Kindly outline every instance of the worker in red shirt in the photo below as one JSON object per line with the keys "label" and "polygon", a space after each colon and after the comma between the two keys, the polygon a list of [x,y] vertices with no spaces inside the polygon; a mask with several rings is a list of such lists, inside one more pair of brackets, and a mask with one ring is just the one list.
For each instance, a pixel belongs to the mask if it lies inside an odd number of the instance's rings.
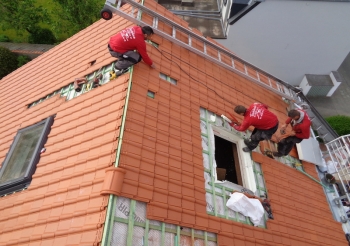
{"label": "worker in red shirt", "polygon": [[286,127],[291,123],[292,130],[287,137],[283,138],[278,144],[277,152],[273,152],[274,157],[278,157],[288,155],[293,148],[294,144],[299,143],[304,139],[308,139],[310,136],[310,130],[311,122],[308,115],[304,110],[298,109],[293,109],[288,112],[288,118],[285,123],[281,128],[281,133],[285,133]]}
{"label": "worker in red shirt", "polygon": [[108,46],[108,50],[112,56],[118,58],[118,60],[115,64],[115,69],[120,70],[116,73],[119,75],[126,71],[131,66],[140,62],[142,57],[143,61],[153,68],[156,68],[154,64],[147,54],[145,40],[149,39],[153,34],[153,29],[149,26],[139,27],[141,26],[132,26],[134,27],[127,28],[121,31],[115,35],[110,38]]}
{"label": "worker in red shirt", "polygon": [[238,131],[245,131],[248,127],[253,126],[255,127],[249,139],[245,139],[244,142],[247,146],[243,148],[243,151],[248,152],[252,151],[254,149],[258,146],[259,142],[263,140],[267,140],[271,139],[272,135],[277,131],[279,122],[277,116],[268,110],[268,108],[266,105],[259,103],[254,103],[247,109],[241,105],[237,105],[233,110],[238,114],[244,116],[242,124],[238,126],[237,124],[230,124]]}

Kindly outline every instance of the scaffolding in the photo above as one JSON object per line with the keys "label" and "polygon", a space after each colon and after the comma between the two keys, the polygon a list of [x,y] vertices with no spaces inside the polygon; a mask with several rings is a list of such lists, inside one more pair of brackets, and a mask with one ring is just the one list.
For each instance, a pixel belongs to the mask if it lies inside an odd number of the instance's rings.
{"label": "scaffolding", "polygon": [[326,144],[327,149],[329,154],[325,156],[326,160],[331,160],[332,164],[333,164],[336,171],[333,175],[334,175],[336,180],[342,185],[338,188],[344,192],[340,192],[341,196],[337,200],[344,199],[350,201],[349,191],[350,173],[350,135],[346,135],[338,138]]}

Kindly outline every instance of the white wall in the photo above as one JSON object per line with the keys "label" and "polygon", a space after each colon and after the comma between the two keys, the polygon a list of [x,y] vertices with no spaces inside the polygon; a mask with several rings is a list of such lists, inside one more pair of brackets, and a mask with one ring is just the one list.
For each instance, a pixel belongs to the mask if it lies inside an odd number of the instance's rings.
{"label": "white wall", "polygon": [[229,29],[228,39],[224,40],[217,40],[242,58],[281,79],[293,85],[299,85],[302,79],[305,74],[330,74],[331,71],[337,70],[340,65],[346,56],[350,51],[350,2],[327,2],[305,1],[280,1],[266,0],[233,25]]}

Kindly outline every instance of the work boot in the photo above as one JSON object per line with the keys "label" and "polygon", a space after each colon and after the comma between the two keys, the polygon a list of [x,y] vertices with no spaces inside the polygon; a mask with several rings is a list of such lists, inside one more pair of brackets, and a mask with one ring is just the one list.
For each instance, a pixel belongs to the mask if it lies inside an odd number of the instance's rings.
{"label": "work boot", "polygon": [[246,144],[247,146],[250,145],[250,139],[244,139],[245,146]]}
{"label": "work boot", "polygon": [[245,152],[251,152],[251,150],[247,147],[245,147],[241,149]]}
{"label": "work boot", "polygon": [[119,76],[127,72],[129,70],[127,69],[122,69],[120,70],[116,70],[116,75]]}

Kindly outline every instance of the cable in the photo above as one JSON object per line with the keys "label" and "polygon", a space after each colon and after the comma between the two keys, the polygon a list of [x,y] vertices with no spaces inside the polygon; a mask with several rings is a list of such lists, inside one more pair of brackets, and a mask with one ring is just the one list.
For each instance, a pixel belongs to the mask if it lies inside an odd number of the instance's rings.
{"label": "cable", "polygon": [[[169,54],[169,55],[174,57],[179,60],[181,60],[181,59],[174,55],[166,51],[163,51],[154,45],[151,45],[155,47],[158,52],[160,52],[161,55],[173,63],[174,63],[179,67],[182,72],[186,74],[189,78],[201,84],[207,88],[208,89],[212,91],[219,97],[228,102],[232,105],[236,106],[238,104],[236,104],[229,100],[225,98],[220,95],[213,89],[209,87],[205,84],[193,77],[183,69],[182,68],[179,64],[163,54],[163,52]],[[213,76],[207,74],[197,68],[189,63],[184,61],[181,61],[200,72],[204,73],[207,76],[212,78],[212,79],[224,84],[225,85],[230,88],[256,101],[257,101],[256,99],[249,95],[237,89],[222,81],[217,79]],[[285,114],[285,112],[269,106],[271,108],[281,113]],[[258,101],[260,104],[261,102]]]}

